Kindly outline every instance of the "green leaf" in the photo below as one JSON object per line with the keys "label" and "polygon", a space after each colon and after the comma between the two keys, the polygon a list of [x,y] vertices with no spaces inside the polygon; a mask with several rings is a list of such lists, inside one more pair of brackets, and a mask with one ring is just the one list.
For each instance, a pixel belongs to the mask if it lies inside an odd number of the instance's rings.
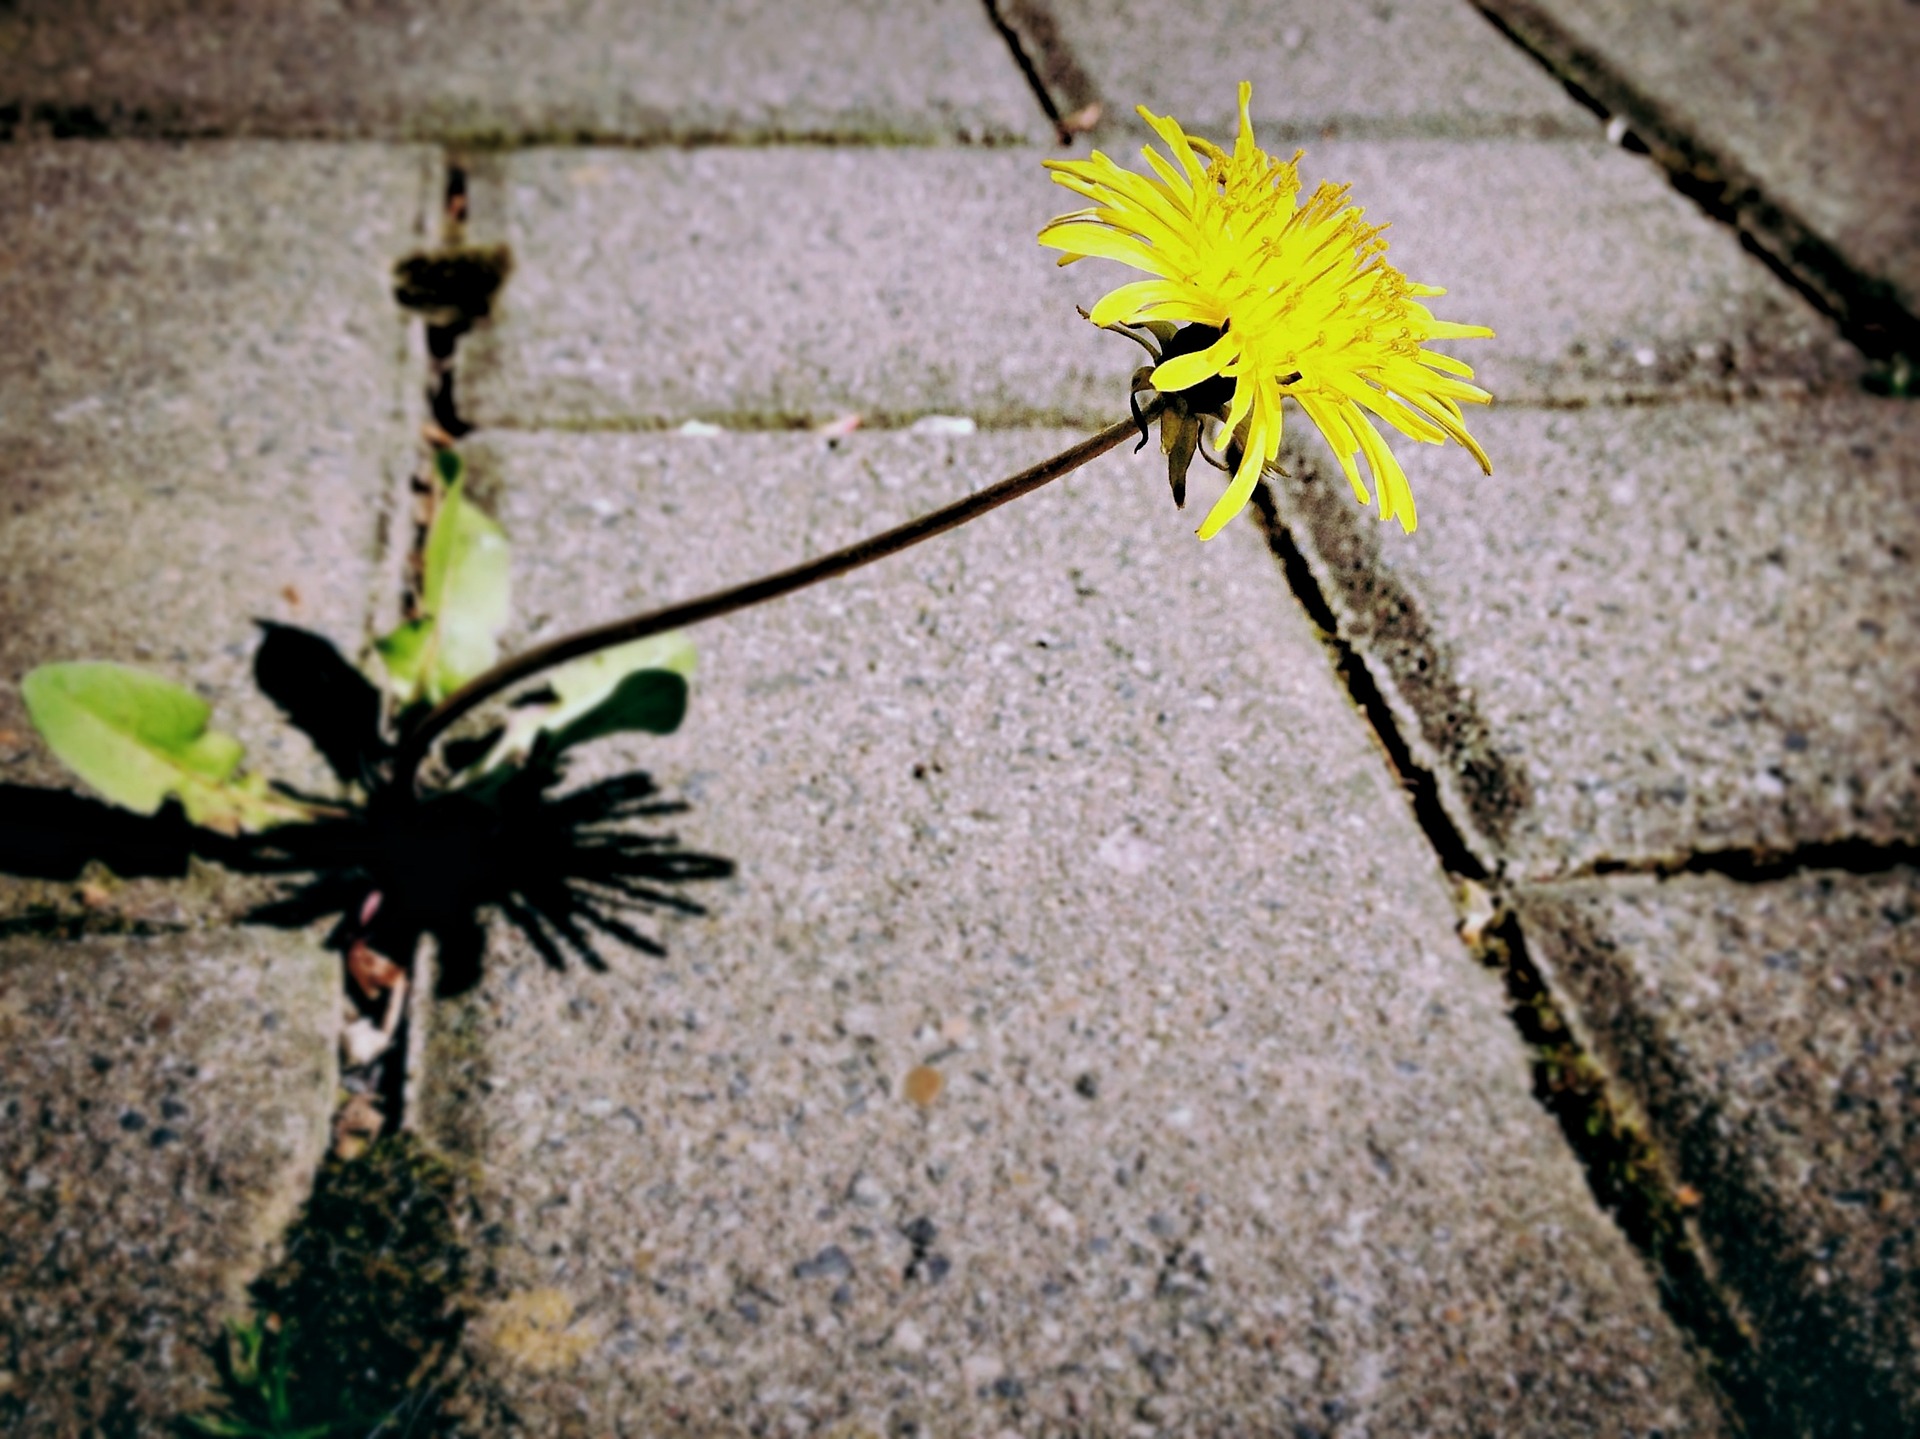
{"label": "green leaf", "polygon": [[437,461],[442,476],[452,476],[429,531],[423,557],[423,581],[419,616],[375,643],[403,704],[422,700],[435,703],[492,666],[498,657],[497,636],[507,623],[510,593],[510,549],[501,526],[465,498],[462,470],[457,458],[444,451]]}
{"label": "green leaf", "polygon": [[588,655],[554,671],[547,681],[556,698],[546,704],[516,707],[505,732],[484,763],[483,770],[525,759],[542,733],[559,749],[625,730],[670,734],[684,718],[689,681],[695,666],[695,648],[683,634],[676,632],[639,640]]}
{"label": "green leaf", "polygon": [[243,1421],[215,1414],[187,1415],[185,1422],[202,1434],[214,1436],[218,1439],[253,1439],[262,1432],[254,1426]]}
{"label": "green leaf", "polygon": [[626,730],[668,735],[678,727],[686,711],[689,687],[685,676],[668,670],[644,670],[626,676],[606,700],[573,723],[554,731],[556,748],[560,749]]}
{"label": "green leaf", "polygon": [[264,1321],[257,1315],[244,1322],[233,1319],[227,1320],[229,1369],[234,1382],[244,1386],[253,1386],[259,1378],[260,1359],[267,1336]]}
{"label": "green leaf", "polygon": [[388,634],[376,640],[375,647],[397,691],[408,700],[418,695],[423,686],[424,670],[434,626],[429,621],[422,619],[405,622]]}
{"label": "green leaf", "polygon": [[39,666],[22,679],[21,692],[31,719],[54,752],[78,776],[109,800],[142,814],[155,814],[170,795],[178,797],[191,822],[229,834],[309,817],[305,808],[269,792],[262,777],[236,775],[244,749],[236,738],[207,728],[211,708],[197,694],[146,671],[107,662],[77,662]]}
{"label": "green leaf", "polygon": [[510,588],[508,539],[497,523],[464,498],[463,484],[457,480],[448,490],[431,529],[425,553],[424,607],[438,624],[435,666],[429,681],[434,702],[492,666],[497,658],[496,638],[508,621]]}

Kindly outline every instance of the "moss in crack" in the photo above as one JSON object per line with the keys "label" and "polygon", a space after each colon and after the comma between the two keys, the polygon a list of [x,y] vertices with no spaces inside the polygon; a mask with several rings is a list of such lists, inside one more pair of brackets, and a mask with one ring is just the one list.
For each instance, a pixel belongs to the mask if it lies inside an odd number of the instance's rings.
{"label": "moss in crack", "polygon": [[1462,927],[1462,935],[1481,962],[1500,975],[1509,998],[1509,1014],[1531,1052],[1534,1096],[1555,1118],[1584,1163],[1595,1197],[1615,1218],[1629,1239],[1661,1267],[1688,1248],[1681,1199],[1667,1183],[1660,1155],[1639,1120],[1613,1099],[1605,1072],[1586,1051],[1526,951],[1516,916],[1502,906],[1490,906],[1481,898],[1482,911]]}
{"label": "moss in crack", "polygon": [[1768,1419],[1770,1405],[1753,1329],[1711,1274],[1687,1214],[1700,1197],[1675,1181],[1641,1116],[1617,1095],[1606,1071],[1587,1050],[1529,954],[1518,917],[1480,885],[1467,882],[1460,935],[1477,958],[1502,978],[1514,1024],[1531,1052],[1534,1098],[1552,1114],[1581,1164],[1594,1197],[1649,1264],[1665,1309],[1707,1356],[1713,1374],[1744,1431],[1755,1437],[1787,1432]]}
{"label": "moss in crack", "polygon": [[439,1411],[444,1377],[465,1322],[461,1298],[470,1269],[459,1222],[459,1185],[453,1170],[410,1133],[380,1139],[357,1160],[326,1159],[305,1210],[287,1237],[285,1257],[253,1285],[255,1319],[233,1330],[218,1360],[225,1392],[218,1410],[186,1420],[187,1433],[315,1439],[325,1436],[393,1436],[450,1432]]}

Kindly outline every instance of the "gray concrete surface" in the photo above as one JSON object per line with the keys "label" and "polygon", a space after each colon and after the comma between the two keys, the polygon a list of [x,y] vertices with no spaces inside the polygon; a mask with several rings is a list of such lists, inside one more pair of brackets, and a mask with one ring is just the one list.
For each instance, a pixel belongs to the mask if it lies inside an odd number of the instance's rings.
{"label": "gray concrete surface", "polygon": [[[665,962],[623,953],[610,976],[556,976],[503,936],[490,977],[427,1055],[429,1131],[474,1148],[500,1283],[476,1324],[474,1404],[535,1434],[659,1432],[674,1422],[730,1432],[1254,1432],[1274,1424],[1378,1433],[1720,1432],[1711,1401],[1630,1250],[1596,1210],[1551,1123],[1526,1095],[1525,1062],[1493,982],[1458,946],[1444,878],[1252,525],[1200,547],[1148,457],[1111,459],[954,536],[829,588],[709,627],[689,721],[673,739],[591,753],[581,778],[643,764],[698,805],[675,829],[741,865],[705,920],[674,923]],[[527,639],[763,570],[915,513],[1068,443],[1071,431],[983,436],[480,436],[467,446],[476,481],[516,538]],[[921,1065],[944,1081],[926,1105],[905,1087]]]}
{"label": "gray concrete surface", "polygon": [[[325,768],[250,682],[256,616],[313,627],[352,651],[364,640],[380,527],[416,454],[421,359],[388,295],[391,260],[422,241],[443,177],[431,151],[396,147],[24,144],[0,149],[0,321],[9,336],[0,375],[0,782],[85,790],[31,731],[16,685],[35,663],[93,658],[145,665],[212,700],[215,725],[243,738],[253,767],[322,788]],[[214,1372],[207,1352],[305,1195],[329,1132],[338,964],[307,937],[224,928],[260,891],[203,869],[182,881],[88,873],[79,884],[0,877],[0,1049],[0,1425],[20,1435],[155,1434],[205,1400]]]}
{"label": "gray concrete surface", "polygon": [[1057,109],[1069,115],[1092,101],[1102,106],[1094,143],[1121,147],[1144,132],[1134,107],[1142,105],[1210,134],[1237,128],[1234,84],[1249,79],[1262,125],[1276,140],[1404,136],[1451,137],[1591,135],[1596,123],[1568,101],[1563,89],[1524,53],[1487,35],[1487,22],[1462,0],[1399,0],[1393,4],[1352,4],[1337,0],[1300,0],[1279,10],[1250,0],[1193,0],[1174,15],[1147,0],[1007,0],[1000,7],[1044,78]]}
{"label": "gray concrete surface", "polygon": [[26,144],[0,149],[0,325],[14,339],[0,355],[0,782],[79,786],[35,736],[18,696],[19,677],[38,663],[105,659],[152,668],[215,702],[214,724],[242,738],[256,767],[298,783],[324,785],[325,767],[250,682],[256,617],[319,629],[350,653],[364,641],[380,524],[416,459],[420,362],[389,294],[391,261],[422,242],[443,181],[431,151],[413,148],[214,144],[198,146]]}
{"label": "gray concrete surface", "polygon": [[0,938],[0,1334],[0,1421],[12,1435],[162,1434],[177,1416],[204,1403],[215,1373],[207,1351],[306,1195],[327,1140],[333,1097],[337,962],[299,936],[228,930],[150,936],[101,936],[57,944],[35,937]]}
{"label": "gray concrete surface", "polygon": [[[472,180],[473,236],[511,244],[518,264],[495,318],[462,349],[459,392],[466,417],[487,427],[644,427],[699,417],[755,427],[862,411],[882,421],[953,411],[996,425],[1064,420],[1103,424],[1119,413],[1138,352],[1123,339],[1095,334],[1073,313],[1122,280],[1119,268],[1091,261],[1061,270],[1031,236],[1075,201],[1040,169],[1041,152],[975,153],[797,149],[633,152],[544,148],[481,161]],[[1599,401],[1694,393],[1790,393],[1848,382],[1860,363],[1827,321],[1646,169],[1597,142],[1400,142],[1319,144],[1308,155],[1303,178],[1350,180],[1371,214],[1393,222],[1391,257],[1415,277],[1450,286],[1437,313],[1494,327],[1498,341],[1457,346],[1503,403]]]}
{"label": "gray concrete surface", "polygon": [[[1439,865],[1249,522],[1200,548],[1146,461],[1120,460],[892,568],[712,631],[689,729],[666,743],[596,753],[586,773],[644,761],[699,803],[683,834],[743,862],[709,918],[672,927],[672,957],[556,981],[503,932],[487,989],[436,1020],[423,1122],[479,1165],[499,1276],[474,1324],[465,1403],[481,1432],[620,1433],[730,1425],[856,1433],[896,1414],[938,1431],[1206,1432],[1222,1411],[1299,1434],[1717,1432],[1704,1374],[1540,1111],[1494,984],[1462,958]],[[1134,100],[1224,126],[1235,80],[1254,79],[1260,132],[1394,224],[1392,257],[1500,338],[1462,347],[1501,402],[1476,422],[1497,473],[1408,445],[1423,527],[1391,542],[1315,477],[1311,435],[1282,504],[1451,815],[1509,882],[1763,846],[1883,870],[1914,845],[1912,428],[1903,409],[1852,395],[1864,365],[1827,322],[1640,158],[1623,154],[1465,4],[1194,11],[1004,0],[1017,31],[1054,19],[1043,78],[1107,105],[1103,143],[1124,152]],[[991,426],[1106,420],[1136,356],[1072,316],[1106,286],[1092,268],[1054,272],[1031,234],[1070,201],[1040,174],[1046,126],[1005,45],[976,5],[690,8],[649,29],[602,3],[449,17],[430,7],[21,4],[0,15],[0,124],[10,133],[418,137],[474,160],[473,237],[513,242],[519,273],[459,358],[477,480],[514,529],[530,633],[790,559],[1024,462],[1060,435],[650,436],[511,433],[965,413]],[[27,145],[0,148],[0,316],[29,341],[0,358],[2,677],[97,642],[201,684],[272,770],[300,770],[244,676],[249,614],[350,626],[394,603],[375,526],[413,443],[404,407],[425,370],[388,309],[385,271],[438,207],[443,155],[399,147]],[[1697,1224],[1750,1313],[1800,1417],[1747,1412],[1748,1427],[1844,1434],[1855,1396],[1894,1393],[1913,1350],[1911,1295],[1884,1270],[1910,1247],[1903,876],[1800,876],[1743,884],[1610,878],[1509,894],[1561,999],[1701,1199]],[[1752,56],[1686,94],[1722,152],[1786,158],[1792,182],[1847,201],[1834,234],[1895,277],[1913,180],[1898,164],[1897,47],[1806,42],[1798,9],[1705,36]],[[30,992],[126,948],[129,1020],[161,1010],[153,954],[240,955],[241,990],[306,961],[253,935],[210,930],[150,939],[25,940]],[[77,1259],[62,1294],[105,1274],[85,1322],[168,1355],[247,1265],[218,1215],[219,1263],[158,1300],[126,1287],[151,1271]],[[52,926],[167,928],[220,918],[201,884],[92,887]],[[138,1397],[89,1390],[55,1418],[23,1366],[7,1372],[47,1433],[106,1417],[154,1433],[189,1381],[169,1358]],[[85,1254],[170,1231],[160,1180],[120,1157]],[[0,779],[62,782],[31,745],[0,684]],[[201,1052],[259,1066],[243,1003],[217,1011]],[[82,1062],[45,1026],[4,1077]],[[56,1090],[60,1103],[100,1103],[114,1068]],[[66,998],[31,1011],[72,1035],[87,1018]],[[80,1341],[43,1307],[38,1355]],[[225,1153],[198,1131],[153,1153]],[[1808,1332],[1842,1356],[1823,1379]]]}
{"label": "gray concrete surface", "polygon": [[1920,547],[1920,413],[1906,403],[1858,395],[1785,406],[1686,404],[1652,408],[1492,412],[1473,427],[1496,461],[1489,478],[1458,454],[1404,445],[1422,522],[1410,543],[1363,512],[1315,434],[1296,435],[1298,476],[1275,490],[1347,632],[1360,646],[1449,793],[1451,811],[1486,865],[1526,879],[1589,871],[1597,865],[1675,862],[1696,851],[1779,850],[1856,838],[1887,844],[1920,841],[1920,767],[1912,727],[1920,696],[1920,606],[1909,559]]}
{"label": "gray concrete surface", "polygon": [[1823,242],[1866,281],[1885,284],[1909,315],[1920,313],[1920,114],[1912,77],[1920,67],[1920,34],[1910,5],[1897,0],[1794,1],[1738,0],[1705,8],[1675,0],[1482,0],[1532,43],[1564,63],[1612,109],[1742,212],[1743,219],[1791,264],[1804,234]]}
{"label": "gray concrete surface", "polygon": [[480,144],[597,140],[647,143],[794,138],[915,143],[996,143],[1044,137],[1048,128],[1039,104],[978,0],[925,0],[908,7],[877,0],[826,0],[803,12],[763,0],[690,5],[629,5],[603,0],[445,5],[429,0],[344,7],[326,0],[277,0],[273,5],[192,0],[25,0],[0,12],[0,107],[13,107],[15,127],[83,133],[414,139]]}
{"label": "gray concrete surface", "polygon": [[1916,1283],[1915,1207],[1920,1205],[1920,1148],[1914,1088],[1920,1069],[1919,876],[1909,867],[1871,875],[1815,871],[1759,886],[1715,877],[1555,885],[1522,892],[1518,902],[1534,961],[1573,999],[1597,1051],[1640,1096],[1679,1180],[1698,1196],[1694,1225],[1766,1345],[1779,1408],[1819,1414],[1835,1430],[1877,1434],[1911,1433],[1920,1425],[1920,1287]]}

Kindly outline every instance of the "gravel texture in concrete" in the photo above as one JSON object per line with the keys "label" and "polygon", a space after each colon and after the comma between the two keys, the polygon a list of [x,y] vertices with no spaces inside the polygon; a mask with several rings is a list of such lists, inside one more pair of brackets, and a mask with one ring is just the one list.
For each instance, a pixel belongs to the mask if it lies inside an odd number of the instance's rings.
{"label": "gravel texture in concrete", "polygon": [[765,0],[639,6],[604,0],[443,4],[433,0],[342,6],[331,1],[25,0],[0,12],[0,110],[15,127],[67,133],[400,138],[484,144],[594,140],[645,143],[784,139],[991,143],[1043,138],[1048,130],[1041,106],[979,0],[832,0],[795,8]]}
{"label": "gravel texture in concrete", "polygon": [[215,1373],[208,1350],[302,1200],[327,1141],[333,1094],[333,1029],[339,1001],[337,963],[302,937],[247,930],[55,940],[24,937],[0,939],[0,1334],[0,1419],[9,1433],[37,1438],[170,1432],[169,1421],[204,1404]]}
{"label": "gravel texture in concrete", "polygon": [[1911,316],[1920,307],[1920,97],[1911,80],[1920,67],[1920,28],[1903,0],[1793,0],[1733,0],[1705,8],[1680,0],[1480,0],[1639,130],[1717,200],[1729,204],[1791,264],[1807,234],[1829,247],[1864,280],[1884,284]]}
{"label": "gravel texture in concrete", "polygon": [[[533,150],[481,160],[472,177],[473,235],[511,244],[517,267],[489,322],[462,347],[459,400],[469,421],[503,428],[647,427],[694,417],[772,427],[856,410],[883,421],[954,411],[993,425],[1058,420],[1103,424],[1119,414],[1139,351],[1121,338],[1094,334],[1074,313],[1129,276],[1117,266],[1091,260],[1062,270],[1033,240],[1040,225],[1076,201],[1044,176],[1041,154],[778,149],[693,151]],[[1859,359],[1822,317],[1640,162],[1598,143],[1407,141],[1316,145],[1303,165],[1303,181],[1348,180],[1372,217],[1393,221],[1391,258],[1415,278],[1452,287],[1438,314],[1494,327],[1498,339],[1457,345],[1500,400],[1569,402],[1691,394],[1785,393],[1849,382]]]}
{"label": "gravel texture in concrete", "polygon": [[[668,958],[615,953],[611,974],[551,973],[504,931],[481,989],[435,1026],[422,1099],[424,1123],[477,1161],[497,1283],[476,1319],[468,1399],[485,1425],[511,1412],[528,1433],[782,1432],[1199,1434],[1272,1428],[1435,1434],[1720,1433],[1716,1412],[1636,1257],[1592,1204],[1576,1165],[1526,1090],[1526,1065],[1493,980],[1464,957],[1442,875],[1251,523],[1203,547],[1168,503],[1158,457],[1112,458],[966,530],[823,589],[706,627],[690,718],[672,739],[588,751],[580,780],[643,764],[697,807],[670,823],[688,845],[732,855],[740,875],[700,894],[712,912],[667,927]],[[757,573],[906,518],[1065,445],[1072,433],[970,436],[474,436],[465,448],[514,539],[526,639]]]}
{"label": "gravel texture in concrete", "polygon": [[1920,1069],[1920,874],[1901,867],[1880,875],[1808,872],[1774,883],[1742,884],[1718,877],[1573,883],[1523,891],[1516,902],[1534,960],[1573,998],[1596,1050],[1638,1091],[1664,1154],[1697,1201],[1694,1224],[1765,1346],[1779,1415],[1795,1414],[1814,1433],[1885,1435],[1920,1431],[1920,1252],[1916,1252],[1916,1212],[1920,1205],[1920,1135],[1915,1088]]}
{"label": "gravel texture in concrete", "polygon": [[439,199],[440,168],[426,149],[305,145],[26,144],[0,149],[0,325],[12,339],[0,357],[0,783],[78,785],[32,732],[16,686],[35,664],[93,658],[148,667],[212,700],[215,725],[244,739],[255,767],[299,783],[323,784],[325,772],[307,743],[251,685],[256,617],[315,628],[351,654],[364,640],[383,514],[415,459],[419,360],[408,353],[404,317],[389,297],[391,263],[416,244]]}
{"label": "gravel texture in concrete", "polygon": [[1102,108],[1094,142],[1119,144],[1146,131],[1134,108],[1140,104],[1208,133],[1230,132],[1237,124],[1235,85],[1250,80],[1260,121],[1276,140],[1364,136],[1592,135],[1598,123],[1526,54],[1489,33],[1488,23],[1460,0],[1415,0],[1357,6],[1342,0],[1298,0],[1280,10],[1248,0],[1196,0],[1173,11],[1145,0],[1002,0],[1001,8],[1063,115],[1096,101]]}
{"label": "gravel texture in concrete", "polygon": [[1354,502],[1349,486],[1313,435],[1299,440],[1298,475],[1275,492],[1342,624],[1392,698],[1401,725],[1441,774],[1451,813],[1487,864],[1527,878],[1576,873],[1600,864],[1670,862],[1697,851],[1777,849],[1854,839],[1909,844],[1920,838],[1920,769],[1913,733],[1920,702],[1920,611],[1910,559],[1920,548],[1920,414],[1903,402],[1855,396],[1773,407],[1712,405],[1490,413],[1473,426],[1496,463],[1488,479],[1454,453],[1401,445],[1422,514],[1415,536],[1385,530]]}

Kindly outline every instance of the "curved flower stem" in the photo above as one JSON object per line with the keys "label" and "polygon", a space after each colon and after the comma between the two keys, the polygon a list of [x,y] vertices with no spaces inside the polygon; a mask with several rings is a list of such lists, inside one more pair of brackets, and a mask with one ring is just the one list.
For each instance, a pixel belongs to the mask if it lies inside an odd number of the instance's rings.
{"label": "curved flower stem", "polygon": [[[1067,474],[1141,432],[1141,420],[1129,417],[1049,459],[930,514],[805,563],[744,584],[563,636],[504,660],[442,700],[402,737],[394,755],[394,785],[409,789],[433,742],[462,716],[511,685],[561,663],[597,651],[744,609],[865,566],[964,524]],[[1151,421],[1163,404],[1157,396],[1139,409],[1141,417]]]}

